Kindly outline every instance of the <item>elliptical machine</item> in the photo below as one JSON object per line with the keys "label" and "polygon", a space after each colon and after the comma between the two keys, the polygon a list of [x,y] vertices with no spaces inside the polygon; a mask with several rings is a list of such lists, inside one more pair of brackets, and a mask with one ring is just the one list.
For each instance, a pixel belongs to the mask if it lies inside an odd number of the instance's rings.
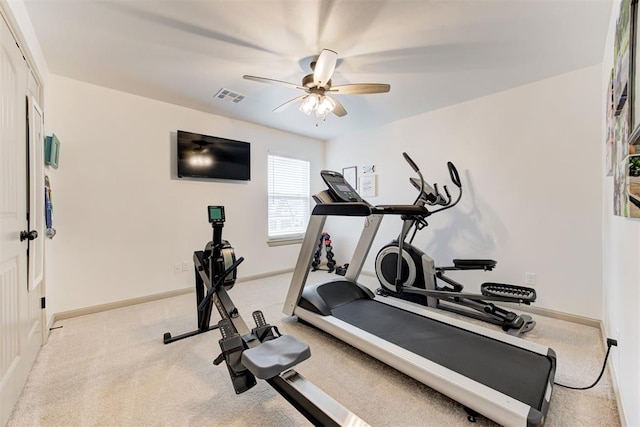
{"label": "elliptical machine", "polygon": [[[403,224],[399,238],[382,247],[376,257],[375,266],[377,276],[381,286],[377,291],[380,296],[392,296],[463,315],[501,326],[503,330],[512,335],[518,336],[533,329],[536,323],[529,315],[520,315],[497,306],[491,301],[520,303],[528,305],[536,300],[536,292],[532,288],[514,285],[487,282],[481,285],[481,295],[466,293],[462,284],[446,276],[446,271],[463,270],[478,270],[491,271],[498,262],[488,259],[453,259],[453,266],[436,267],[433,259],[412,244],[417,232],[428,226],[426,217],[453,207],[459,202],[462,196],[462,185],[456,168],[451,161],[447,163],[451,181],[458,189],[458,196],[454,201],[445,184],[443,188],[444,194],[439,191],[437,183],[432,187],[425,182],[419,168],[407,154],[403,153],[404,158],[418,175],[420,179],[410,178],[410,182],[420,193],[413,204],[421,206],[435,206],[436,208],[423,215],[402,215]],[[407,237],[412,230],[411,238],[406,242]]]}

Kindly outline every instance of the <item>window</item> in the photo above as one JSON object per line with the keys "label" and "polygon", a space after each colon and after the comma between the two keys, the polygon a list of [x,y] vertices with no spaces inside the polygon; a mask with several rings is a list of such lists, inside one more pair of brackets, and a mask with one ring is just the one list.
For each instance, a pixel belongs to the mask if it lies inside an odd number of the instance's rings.
{"label": "window", "polygon": [[310,213],[310,162],[278,155],[268,154],[268,240],[286,240],[302,238],[305,233]]}

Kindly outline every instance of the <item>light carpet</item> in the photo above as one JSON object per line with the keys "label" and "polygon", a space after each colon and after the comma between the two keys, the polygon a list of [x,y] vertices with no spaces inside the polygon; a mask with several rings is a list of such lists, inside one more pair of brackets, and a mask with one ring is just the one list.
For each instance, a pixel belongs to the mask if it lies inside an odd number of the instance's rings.
{"label": "light carpet", "polygon": [[[40,351],[23,392],[8,423],[9,427],[22,426],[283,426],[308,425],[308,421],[263,381],[244,394],[235,395],[225,366],[212,366],[212,360],[219,354],[219,331],[213,331],[167,345],[163,344],[163,334],[168,331],[175,335],[193,330],[196,325],[195,296],[190,294],[56,322],[48,343]],[[283,316],[282,307],[291,276],[286,274],[237,284],[229,293],[248,324],[253,310],[262,310],[269,322],[278,326],[282,333],[292,334],[311,346],[312,358],[297,366],[296,370],[370,424],[376,426],[471,426],[461,405],[452,400],[323,332]],[[536,315],[537,326],[523,338],[554,348],[558,356],[556,381],[577,386],[588,385],[598,376],[604,356],[604,346],[598,329],[569,322]],[[620,426],[610,377],[607,371],[597,387],[586,391],[573,391],[555,387],[546,426]],[[312,273],[312,281],[336,277],[325,272]],[[489,419],[479,418],[475,426],[494,425]],[[211,324],[219,319],[214,313]]]}

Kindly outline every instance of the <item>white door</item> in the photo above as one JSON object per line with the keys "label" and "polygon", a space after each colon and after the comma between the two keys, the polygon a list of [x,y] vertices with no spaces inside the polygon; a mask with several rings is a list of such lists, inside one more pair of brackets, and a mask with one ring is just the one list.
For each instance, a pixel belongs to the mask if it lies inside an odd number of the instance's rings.
{"label": "white door", "polygon": [[40,328],[40,346],[46,343],[48,335],[46,313],[42,300],[45,295],[44,276],[45,211],[44,166],[44,119],[42,110],[37,102],[35,97],[30,95],[28,109],[28,152],[29,180],[28,229],[36,231],[38,237],[28,242],[28,285],[29,313],[28,320],[30,324],[29,333],[29,338],[37,336],[35,329]]}
{"label": "white door", "polygon": [[29,182],[28,229],[36,232],[38,237],[28,242],[28,288],[30,292],[36,290],[43,280],[44,274],[44,245],[45,231],[44,222],[45,218],[44,173],[44,139],[43,130],[44,124],[42,111],[34,97],[30,96],[29,101],[28,124],[29,135],[28,140],[29,148],[28,152],[29,160]]}
{"label": "white door", "polygon": [[28,240],[21,240],[21,232],[28,232],[27,211],[27,84],[29,72],[27,65],[4,19],[0,15],[0,425],[5,425],[19,396],[43,340],[39,312],[41,286],[29,293],[27,282],[27,256]]}
{"label": "white door", "polygon": [[[30,306],[29,320],[32,328],[42,328],[41,345],[45,345],[48,337],[46,311],[43,304],[39,300],[45,295],[46,291],[44,284],[44,253],[45,229],[44,160],[44,120],[42,111],[35,97],[30,94],[29,98],[28,127],[28,147],[29,182],[28,229],[37,231],[38,238],[28,242],[28,285]],[[30,72],[30,90],[33,83],[33,74]]]}

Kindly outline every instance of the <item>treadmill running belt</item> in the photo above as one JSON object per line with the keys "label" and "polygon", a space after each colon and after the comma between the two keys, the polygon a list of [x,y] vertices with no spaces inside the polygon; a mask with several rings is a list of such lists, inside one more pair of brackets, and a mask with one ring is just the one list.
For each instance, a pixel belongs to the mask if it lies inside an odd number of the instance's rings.
{"label": "treadmill running belt", "polygon": [[359,299],[332,309],[333,316],[352,325],[472,379],[539,410],[542,405],[550,372],[552,368],[552,362],[545,356],[431,319],[372,300]]}

